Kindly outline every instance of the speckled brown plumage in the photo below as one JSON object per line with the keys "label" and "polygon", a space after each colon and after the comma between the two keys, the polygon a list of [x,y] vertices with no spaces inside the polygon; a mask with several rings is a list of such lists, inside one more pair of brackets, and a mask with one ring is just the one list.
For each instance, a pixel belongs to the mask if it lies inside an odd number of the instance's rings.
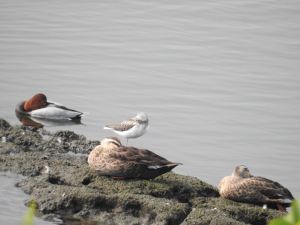
{"label": "speckled brown plumage", "polygon": [[290,191],[282,186],[277,182],[258,176],[252,176],[246,166],[237,166],[232,175],[224,178],[221,181],[218,188],[220,195],[225,198],[236,201],[256,204],[275,203],[282,203],[282,200],[285,199],[293,200],[294,198]]}
{"label": "speckled brown plumage", "polygon": [[118,124],[110,125],[106,125],[106,127],[111,128],[116,131],[126,131],[130,129],[135,125],[137,124],[135,123],[142,123],[143,121],[136,119],[137,120],[132,119],[128,119]]}
{"label": "speckled brown plumage", "polygon": [[99,175],[106,175],[121,178],[133,177],[137,177],[147,179],[152,179],[158,176],[170,171],[181,163],[173,163],[158,155],[148,150],[131,147],[122,146],[120,141],[118,138],[110,136],[101,141],[101,145],[97,146],[90,154],[88,158],[88,162],[91,168],[98,171]]}

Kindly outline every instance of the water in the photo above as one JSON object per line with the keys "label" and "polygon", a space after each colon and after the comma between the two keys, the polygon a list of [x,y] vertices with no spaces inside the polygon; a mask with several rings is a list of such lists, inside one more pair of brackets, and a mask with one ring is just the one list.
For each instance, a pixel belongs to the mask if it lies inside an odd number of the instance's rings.
{"label": "water", "polygon": [[[0,206],[1,218],[1,224],[12,225],[20,225],[22,220],[29,209],[24,205],[24,201],[28,197],[23,191],[16,187],[14,187],[15,183],[25,178],[25,177],[8,172],[0,172],[0,194],[1,202]],[[54,224],[53,222],[49,222],[45,221],[38,217],[37,216],[34,220],[35,225],[47,225]]]}
{"label": "water", "polygon": [[223,177],[231,174],[236,165],[247,165],[252,174],[266,177],[277,181],[289,189],[296,198],[300,198],[299,182],[300,106],[300,31],[300,1],[253,1],[249,2],[231,1],[224,2],[220,1],[211,2],[159,1],[144,2],[133,0],[112,3],[108,1],[54,1],[50,2],[24,1],[1,1],[0,14],[0,86],[1,116],[13,125],[21,124],[13,112],[17,103],[30,98],[37,93],[45,93],[49,100],[58,102],[70,108],[91,113],[82,119],[82,125],[46,127],[50,131],[65,129],[72,130],[93,140],[101,140],[114,133],[103,129],[103,125],[115,123],[134,116],[141,111],[147,112],[150,120],[150,130],[141,138],[128,140],[130,145],[151,150],[172,161],[184,163],[173,170],[177,173],[194,176],[216,186]]}

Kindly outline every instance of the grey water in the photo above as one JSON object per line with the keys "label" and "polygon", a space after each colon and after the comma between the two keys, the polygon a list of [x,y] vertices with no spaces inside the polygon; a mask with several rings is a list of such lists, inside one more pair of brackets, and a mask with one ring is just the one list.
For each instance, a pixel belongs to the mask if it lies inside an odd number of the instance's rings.
{"label": "grey water", "polygon": [[[18,175],[10,172],[6,172],[0,171],[0,196],[1,202],[0,206],[1,224],[12,225],[20,225],[22,220],[25,216],[28,209],[24,204],[24,200],[28,197],[23,191],[16,187],[15,188],[15,183],[25,178],[21,175]],[[38,217],[34,218],[34,225],[47,225],[54,224],[53,222],[49,222],[45,221]]]}
{"label": "grey water", "polygon": [[[291,191],[296,198],[300,198],[300,155],[299,151],[300,141],[300,1],[147,1],[28,1],[12,0],[0,2],[0,115],[12,125],[21,124],[14,112],[16,104],[38,93],[44,93],[49,100],[58,102],[70,108],[90,113],[81,120],[82,124],[71,124],[63,126],[47,126],[43,128],[53,132],[57,130],[71,130],[92,140],[101,140],[115,133],[108,130],[103,130],[103,126],[119,122],[136,116],[137,112],[147,112],[150,123],[150,130],[143,137],[129,140],[129,145],[151,150],[171,161],[184,163],[173,170],[177,173],[194,176],[217,187],[223,177],[230,175],[237,165],[246,165],[253,175],[259,175],[277,181]],[[0,194],[8,187],[0,187]],[[126,139],[120,138],[124,144]]]}

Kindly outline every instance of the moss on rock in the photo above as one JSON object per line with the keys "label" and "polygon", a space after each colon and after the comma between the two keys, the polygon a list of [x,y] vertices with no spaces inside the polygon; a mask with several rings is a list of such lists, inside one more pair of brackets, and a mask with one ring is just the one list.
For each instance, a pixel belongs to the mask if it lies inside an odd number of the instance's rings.
{"label": "moss on rock", "polygon": [[220,198],[216,188],[194,177],[181,175],[170,172],[151,180],[134,179],[116,180],[110,177],[98,176],[97,172],[90,169],[87,163],[87,154],[101,142],[97,141],[89,141],[82,135],[78,135],[71,131],[59,131],[53,134],[44,130],[36,133],[23,126],[16,126],[12,127],[4,120],[0,118],[0,138],[5,137],[7,141],[0,143],[0,170],[5,171],[9,170],[29,177],[16,184],[30,197],[26,201],[36,200],[38,208],[44,215],[52,215],[46,218],[55,218],[57,214],[64,215],[72,215],[80,220],[89,219],[100,221],[106,224],[176,224],[265,224],[272,219],[285,215],[284,213],[270,209],[266,210],[254,205],[235,202]]}
{"label": "moss on rock", "polygon": [[[277,210],[269,209],[264,209],[260,206],[249,204],[236,202],[222,198],[223,197],[215,198],[211,198],[201,197],[196,199],[195,199],[193,211],[190,214],[185,220],[183,224],[238,224],[266,224],[271,220],[285,215],[286,213]],[[205,223],[202,221],[206,221]]]}

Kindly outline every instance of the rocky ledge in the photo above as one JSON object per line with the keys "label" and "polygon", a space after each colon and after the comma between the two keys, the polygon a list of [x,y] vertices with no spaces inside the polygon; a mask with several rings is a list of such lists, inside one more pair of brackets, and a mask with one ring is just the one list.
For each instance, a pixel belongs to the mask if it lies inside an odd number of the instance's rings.
{"label": "rocky ledge", "polygon": [[38,210],[43,214],[45,219],[63,218],[67,215],[72,215],[79,220],[90,220],[97,221],[107,224],[180,224],[184,225],[193,224],[265,224],[272,219],[284,216],[285,213],[271,209],[263,209],[259,206],[235,202],[221,198],[218,193],[217,188],[204,182],[197,178],[189,176],[185,176],[170,172],[151,180],[132,179],[120,180],[98,175],[90,169],[87,163],[87,156],[94,147],[101,143],[97,141],[89,141],[82,135],[78,135],[71,131],[58,131],[54,133],[41,129],[33,133],[29,128],[22,126],[12,126],[6,121],[0,118],[0,171],[11,171],[28,177],[15,185],[29,195],[25,202],[36,201]]}

